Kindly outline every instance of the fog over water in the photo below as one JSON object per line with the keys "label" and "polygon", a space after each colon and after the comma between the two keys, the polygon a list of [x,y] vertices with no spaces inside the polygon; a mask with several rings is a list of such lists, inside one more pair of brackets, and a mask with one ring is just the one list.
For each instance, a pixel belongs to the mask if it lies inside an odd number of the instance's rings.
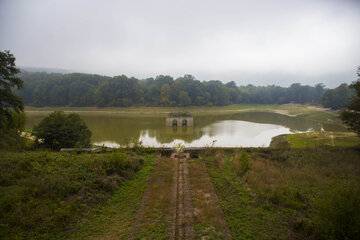
{"label": "fog over water", "polygon": [[234,81],[239,85],[253,84],[258,85],[274,84],[284,86],[296,82],[313,85],[320,82],[329,87],[334,87],[343,82],[349,83],[356,80],[356,69],[360,62],[360,0],[265,0],[261,1],[229,0],[220,1],[212,0],[181,1],[169,0],[105,0],[0,0],[0,50],[8,49],[17,57],[17,66],[57,68],[73,71],[102,74],[111,76],[123,74],[140,78],[153,77],[160,74],[176,77],[190,73],[200,80],[220,80],[224,82]]}

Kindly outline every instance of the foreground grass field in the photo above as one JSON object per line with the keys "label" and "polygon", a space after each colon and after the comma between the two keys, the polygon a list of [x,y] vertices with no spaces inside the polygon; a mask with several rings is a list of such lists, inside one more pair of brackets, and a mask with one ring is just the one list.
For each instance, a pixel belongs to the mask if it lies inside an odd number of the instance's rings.
{"label": "foreground grass field", "polygon": [[[186,204],[192,204],[192,225],[194,239],[360,239],[360,148],[339,147],[322,145],[317,147],[273,148],[205,149],[187,161],[188,172],[184,175],[187,186],[183,191],[190,196]],[[90,154],[74,154],[40,151],[16,153],[12,152],[0,152],[0,239],[170,239],[174,228],[173,215],[179,205],[178,200],[172,196],[174,183],[179,184],[175,176],[179,176],[175,160],[146,149],[137,149],[110,153]],[[188,226],[190,222],[177,222],[176,227]]]}

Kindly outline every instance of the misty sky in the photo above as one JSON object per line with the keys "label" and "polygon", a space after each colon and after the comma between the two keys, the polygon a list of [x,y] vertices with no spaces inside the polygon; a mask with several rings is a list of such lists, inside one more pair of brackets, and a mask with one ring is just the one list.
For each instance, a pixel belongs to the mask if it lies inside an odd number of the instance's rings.
{"label": "misty sky", "polygon": [[0,0],[0,50],[8,49],[16,56],[18,66],[60,68],[80,72],[94,73],[113,76],[123,74],[140,78],[154,77],[161,74],[176,77],[190,73],[200,80],[220,80],[224,82],[234,81],[239,85],[253,84],[258,85],[275,84],[285,86],[295,82],[313,85],[320,82],[331,88],[343,82],[350,83],[356,79],[356,70],[360,63],[360,0],[193,0],[23,0]]}

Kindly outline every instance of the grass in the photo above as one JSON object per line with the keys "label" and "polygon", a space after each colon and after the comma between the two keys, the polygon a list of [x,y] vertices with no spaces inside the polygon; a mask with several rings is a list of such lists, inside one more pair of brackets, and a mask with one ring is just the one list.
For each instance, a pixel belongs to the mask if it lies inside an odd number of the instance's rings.
{"label": "grass", "polygon": [[101,154],[73,154],[42,151],[21,153],[1,152],[0,165],[0,233],[1,239],[61,239],[65,230],[69,232],[76,222],[98,205],[107,201],[120,186],[126,186],[127,181],[134,178],[142,167],[145,160],[145,166],[149,165],[149,156],[141,157],[120,152]]}
{"label": "grass", "polygon": [[[319,147],[317,148],[303,148],[257,149],[231,150],[215,152],[204,154],[204,158],[217,193],[231,232],[233,239],[305,239],[309,238],[316,239],[357,239],[359,235],[360,181],[360,157],[358,149],[329,147]],[[243,174],[238,175],[233,161],[240,151],[246,151],[249,157],[250,169]]]}
{"label": "grass", "polygon": [[272,105],[250,104],[237,104],[235,105],[224,106],[204,107],[197,106],[185,107],[105,107],[101,108],[95,107],[38,107],[26,106],[24,111],[53,111],[57,110],[70,111],[101,111],[122,112],[175,112],[188,111],[192,112],[203,111],[211,111],[215,109],[218,110],[235,110],[250,109],[273,108],[277,105]]}
{"label": "grass", "polygon": [[130,236],[133,224],[136,219],[137,212],[141,204],[142,197],[148,186],[149,179],[155,166],[155,159],[154,155],[146,155],[144,166],[136,175],[134,179],[128,181],[117,189],[111,199],[101,206],[90,211],[87,215],[83,216],[82,221],[78,224],[73,226],[69,234],[66,234],[66,239],[126,239]]}
{"label": "grass", "polygon": [[192,198],[192,204],[194,208],[194,219],[195,239],[226,239],[229,235],[227,224],[225,220],[216,195],[215,190],[212,184],[206,168],[201,159],[196,158],[188,161],[189,175],[189,179]]}
{"label": "grass", "polygon": [[285,135],[281,135],[274,138],[271,144],[272,147],[286,146],[295,148],[312,147],[327,146],[350,147],[360,146],[360,139],[355,133],[349,132],[332,132],[322,131],[320,132],[310,132],[293,134]]}
{"label": "grass", "polygon": [[[334,111],[329,111],[325,112],[325,109],[319,107],[315,108],[309,105],[289,104],[280,105],[270,104],[269,105],[263,104],[233,104],[235,105],[223,106],[201,107],[200,106],[182,107],[113,107],[106,107],[102,108],[94,107],[38,107],[25,106],[25,111],[30,112],[46,112],[58,110],[66,111],[85,112],[103,112],[126,113],[150,113],[161,114],[173,112],[180,112],[185,111],[194,114],[208,113],[219,114],[219,112],[240,111],[273,111],[282,110],[281,114],[282,113],[293,115],[309,114],[316,119],[320,119],[327,120],[323,117],[326,116],[332,117],[336,115]],[[317,117],[313,114],[318,113],[321,117]]]}
{"label": "grass", "polygon": [[171,218],[171,213],[170,209],[172,204],[171,197],[171,188],[173,181],[174,168],[175,166],[173,162],[170,158],[162,157],[158,162],[158,164],[149,183],[148,189],[144,196],[145,201],[138,214],[138,217],[133,228],[133,239],[155,239],[160,240],[169,238],[167,237],[168,224]]}
{"label": "grass", "polygon": [[[258,201],[253,197],[253,193],[242,181],[236,174],[233,167],[230,154],[220,153],[216,154],[210,153],[212,154],[203,156],[207,165],[211,179],[214,185],[229,228],[233,239],[286,239],[295,238],[289,233],[287,223],[281,216],[289,214],[284,211],[280,212],[267,203]],[[260,226],[261,231],[258,230]]]}
{"label": "grass", "polygon": [[[360,156],[359,148],[330,146],[313,142],[316,147],[220,149],[209,148],[201,152],[199,159],[188,160],[189,180],[194,210],[194,226],[196,239],[226,239],[229,233],[235,239],[360,239]],[[113,153],[93,154],[75,154],[38,151],[17,153],[0,152],[0,239],[129,239],[167,239],[174,205],[172,197],[171,186],[174,182],[174,164],[169,158],[163,157],[156,163],[154,154],[143,148],[144,151],[117,151]],[[343,145],[352,142],[338,132],[333,143]]]}

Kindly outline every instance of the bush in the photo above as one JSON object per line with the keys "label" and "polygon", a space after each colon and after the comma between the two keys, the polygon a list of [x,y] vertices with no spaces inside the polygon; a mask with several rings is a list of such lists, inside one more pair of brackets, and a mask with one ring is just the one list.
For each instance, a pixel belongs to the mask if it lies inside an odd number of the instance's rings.
{"label": "bush", "polygon": [[34,152],[13,153],[3,152],[0,158],[0,239],[7,239],[3,236],[12,236],[8,239],[31,239],[36,235],[40,239],[47,239],[44,234],[51,234],[63,230],[84,212],[95,205],[100,203],[110,196],[113,191],[123,182],[133,177],[136,171],[140,170],[144,162],[138,155],[131,156],[121,152],[98,154],[73,154],[38,151]]}
{"label": "bush", "polygon": [[314,205],[313,221],[315,233],[325,239],[360,239],[360,186],[358,182],[354,181],[348,181],[342,182],[338,181],[330,185],[325,191],[320,194],[319,198],[314,200]]}
{"label": "bush", "polygon": [[71,114],[67,115],[60,111],[56,111],[49,114],[49,116],[44,118],[39,124],[34,127],[34,134],[39,144],[52,149],[57,150],[61,148],[85,147],[89,147],[92,134],[85,123],[78,114]]}
{"label": "bush", "polygon": [[109,175],[117,173],[117,174],[121,173],[122,170],[124,170],[127,164],[126,163],[126,155],[125,153],[115,152],[113,153],[112,153],[106,165],[106,173]]}
{"label": "bush", "polygon": [[26,118],[25,114],[22,112],[18,113],[14,111],[10,111],[10,119],[6,119],[1,123],[2,127],[0,129],[0,149],[15,150],[23,150],[26,144],[26,139],[22,137],[21,136],[21,132],[24,131],[25,120]]}

